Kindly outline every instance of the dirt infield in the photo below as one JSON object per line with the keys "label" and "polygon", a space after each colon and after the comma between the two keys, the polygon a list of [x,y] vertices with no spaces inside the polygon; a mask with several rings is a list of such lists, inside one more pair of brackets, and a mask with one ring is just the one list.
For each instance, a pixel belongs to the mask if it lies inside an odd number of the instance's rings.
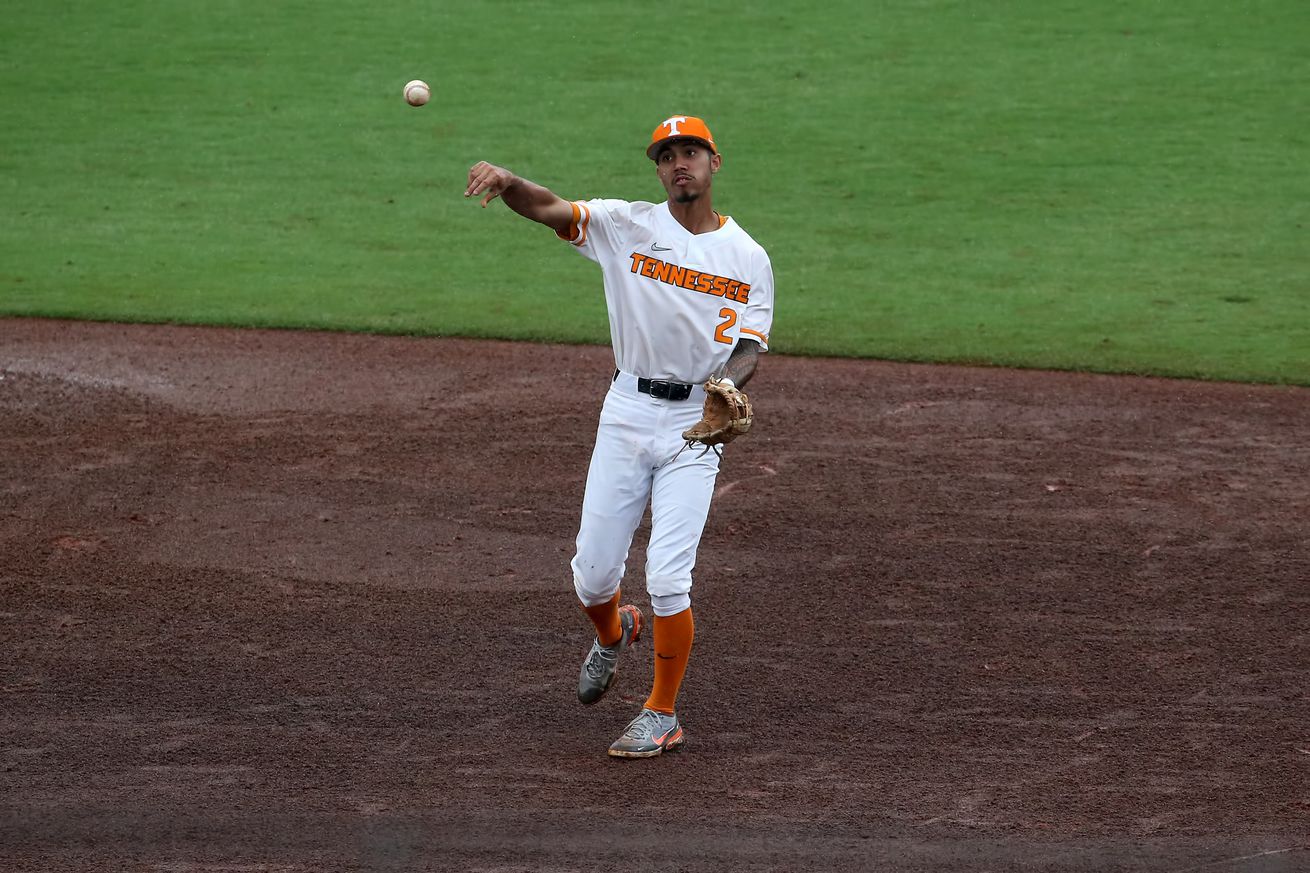
{"label": "dirt infield", "polygon": [[[1015,870],[1289,871],[1310,869],[1310,392],[1305,389],[769,357],[752,386],[760,426],[727,453],[696,576],[697,641],[679,709],[690,737],[686,751],[648,762],[615,762],[604,754],[650,687],[649,642],[624,660],[616,693],[591,710],[575,704],[576,672],[590,636],[568,573],[590,443],[611,360],[608,349],[466,341],[0,320],[0,870],[946,871]],[[641,532],[625,590],[645,607]]]}

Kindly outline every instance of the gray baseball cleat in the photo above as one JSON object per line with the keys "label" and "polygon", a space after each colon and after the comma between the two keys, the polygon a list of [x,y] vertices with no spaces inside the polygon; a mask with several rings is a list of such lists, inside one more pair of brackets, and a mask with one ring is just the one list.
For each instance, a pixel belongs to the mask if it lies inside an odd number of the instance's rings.
{"label": "gray baseball cleat", "polygon": [[618,658],[623,651],[638,640],[642,625],[641,613],[637,607],[630,605],[620,607],[619,612],[622,634],[618,642],[610,646],[602,646],[596,638],[580,670],[578,690],[578,700],[585,705],[591,705],[599,701],[609,689],[615,677]]}
{"label": "gray baseball cleat", "polygon": [[644,708],[642,712],[628,725],[622,736],[609,747],[608,754],[615,757],[628,758],[644,758],[656,756],[665,752],[678,750],[685,743],[685,736],[676,714],[667,714]]}

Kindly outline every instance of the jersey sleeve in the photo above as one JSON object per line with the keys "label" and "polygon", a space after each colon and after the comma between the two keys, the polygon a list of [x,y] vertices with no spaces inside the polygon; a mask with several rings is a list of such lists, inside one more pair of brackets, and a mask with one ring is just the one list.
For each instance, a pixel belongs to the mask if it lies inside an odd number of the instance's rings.
{"label": "jersey sleeve", "polygon": [[570,243],[585,257],[593,261],[598,261],[603,257],[616,252],[623,247],[630,224],[630,214],[631,204],[625,201],[608,199],[583,200],[571,202],[573,216],[567,232],[556,233],[560,238]]}
{"label": "jersey sleeve", "polygon": [[774,297],[774,279],[770,260],[761,248],[757,255],[753,278],[749,295],[749,301],[741,317],[738,329],[738,339],[750,339],[760,344],[762,350],[767,351],[773,317]]}

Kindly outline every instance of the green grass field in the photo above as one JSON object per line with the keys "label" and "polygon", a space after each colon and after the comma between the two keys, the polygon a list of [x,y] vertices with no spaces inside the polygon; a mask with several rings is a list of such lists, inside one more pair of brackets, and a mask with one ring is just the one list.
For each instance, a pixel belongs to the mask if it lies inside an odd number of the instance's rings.
{"label": "green grass field", "polygon": [[[15,0],[0,27],[0,313],[98,319],[197,322],[606,342],[599,272],[545,231],[497,205],[485,211],[461,196],[468,167],[480,158],[503,164],[570,197],[662,198],[643,146],[655,123],[676,111],[706,116],[726,157],[714,200],[771,251],[778,284],[775,351],[962,362],[1310,384],[1310,129],[1306,124],[1310,11],[1304,0],[1075,2],[730,2],[675,9],[642,3],[467,2],[462,4],[317,2]],[[417,76],[434,84],[434,102],[415,110],[401,100],[402,83]]]}

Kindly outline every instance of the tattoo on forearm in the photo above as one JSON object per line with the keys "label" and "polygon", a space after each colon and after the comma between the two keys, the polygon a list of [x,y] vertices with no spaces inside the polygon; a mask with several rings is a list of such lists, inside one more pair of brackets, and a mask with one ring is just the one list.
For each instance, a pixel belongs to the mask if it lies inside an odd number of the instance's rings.
{"label": "tattoo on forearm", "polygon": [[758,364],[759,349],[758,345],[752,341],[744,340],[739,342],[733,351],[726,364],[723,376],[732,379],[733,383],[740,389],[750,380]]}

